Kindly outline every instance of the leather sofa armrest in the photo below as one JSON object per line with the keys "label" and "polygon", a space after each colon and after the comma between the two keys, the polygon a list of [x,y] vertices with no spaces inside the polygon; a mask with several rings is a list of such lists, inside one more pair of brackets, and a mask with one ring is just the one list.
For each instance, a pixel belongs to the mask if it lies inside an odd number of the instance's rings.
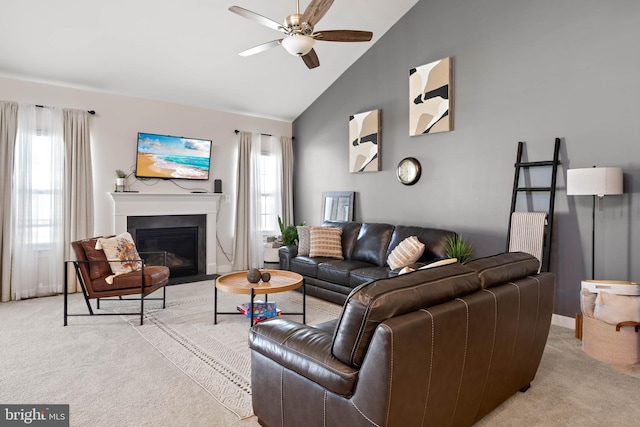
{"label": "leather sofa armrest", "polygon": [[342,363],[332,355],[331,350],[333,336],[332,332],[297,323],[288,319],[279,319],[275,318],[258,323],[250,330],[249,343],[251,350],[259,353],[284,367],[300,375],[339,395],[346,396],[351,396],[358,376],[358,370]]}
{"label": "leather sofa armrest", "polygon": [[291,259],[297,256],[298,252],[298,245],[288,245],[284,246],[281,246],[278,251],[280,263],[279,268],[282,270],[290,270],[290,263]]}

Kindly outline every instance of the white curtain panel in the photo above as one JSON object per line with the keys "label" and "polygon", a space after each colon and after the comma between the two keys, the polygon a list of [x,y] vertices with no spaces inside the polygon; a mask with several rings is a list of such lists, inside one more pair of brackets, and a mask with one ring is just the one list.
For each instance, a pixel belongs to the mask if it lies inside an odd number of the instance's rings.
{"label": "white curtain panel", "polygon": [[11,264],[11,209],[8,208],[11,204],[12,183],[17,122],[18,103],[8,102],[0,102],[0,198],[2,205],[2,209],[0,209],[0,272],[1,294],[0,301],[5,302],[11,300],[12,293],[10,284]]}
{"label": "white curtain panel", "polygon": [[268,149],[269,139],[257,133],[252,134],[250,161],[250,168],[249,172],[250,186],[249,190],[251,195],[249,196],[250,204],[249,241],[247,243],[249,247],[249,257],[248,264],[249,268],[261,268],[263,265],[263,256],[262,217],[263,209],[261,197],[261,162],[260,156],[264,149]]}
{"label": "white curtain panel", "polygon": [[63,114],[62,109],[20,104],[18,110],[18,127],[15,151],[12,204],[13,222],[11,285],[14,293],[11,298],[17,300],[61,292],[63,279],[64,209],[64,147]]}

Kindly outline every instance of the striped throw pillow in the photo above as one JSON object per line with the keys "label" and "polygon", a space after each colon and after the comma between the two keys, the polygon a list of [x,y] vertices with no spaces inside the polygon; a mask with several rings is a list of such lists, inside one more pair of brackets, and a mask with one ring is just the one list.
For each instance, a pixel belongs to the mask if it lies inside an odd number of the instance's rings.
{"label": "striped throw pillow", "polygon": [[331,227],[323,227],[315,226],[310,228],[310,246],[309,257],[326,257],[330,258],[343,259],[341,238],[342,230],[341,228]]}
{"label": "striped throw pillow", "polygon": [[392,269],[396,269],[416,262],[421,257],[424,252],[425,246],[416,236],[410,236],[405,239],[393,249],[387,260],[388,265]]}

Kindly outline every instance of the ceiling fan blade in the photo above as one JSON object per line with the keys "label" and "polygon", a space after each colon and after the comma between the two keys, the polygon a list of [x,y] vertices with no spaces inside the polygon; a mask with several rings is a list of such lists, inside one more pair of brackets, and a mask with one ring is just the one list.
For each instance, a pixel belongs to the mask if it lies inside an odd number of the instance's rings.
{"label": "ceiling fan blade", "polygon": [[240,56],[248,56],[256,54],[267,50],[276,46],[280,45],[282,41],[282,39],[278,39],[261,44],[249,49],[239,53]]}
{"label": "ceiling fan blade", "polygon": [[366,42],[372,40],[373,33],[369,31],[349,30],[331,30],[327,31],[318,31],[313,33],[313,37],[317,40],[325,41],[344,42]]}
{"label": "ceiling fan blade", "polygon": [[317,68],[320,64],[318,57],[314,49],[310,50],[306,55],[302,56],[302,59],[309,69]]}
{"label": "ceiling fan blade", "polygon": [[278,31],[283,31],[282,25],[271,19],[251,11],[238,6],[231,6],[228,10],[239,15],[243,17],[257,22],[260,24]]}
{"label": "ceiling fan blade", "polygon": [[306,9],[303,15],[303,22],[307,22],[312,28],[325,15],[333,3],[334,0],[312,0]]}

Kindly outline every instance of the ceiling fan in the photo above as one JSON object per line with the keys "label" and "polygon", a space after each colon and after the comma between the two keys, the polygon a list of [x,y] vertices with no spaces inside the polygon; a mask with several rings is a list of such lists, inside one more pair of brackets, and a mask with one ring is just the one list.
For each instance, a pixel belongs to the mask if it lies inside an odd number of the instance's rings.
{"label": "ceiling fan", "polygon": [[333,0],[312,0],[304,12],[300,14],[300,2],[297,0],[297,12],[288,16],[282,24],[256,13],[238,6],[231,6],[228,10],[241,16],[255,21],[262,25],[284,33],[285,37],[264,43],[239,53],[242,57],[259,53],[281,44],[291,55],[300,56],[310,70],[320,65],[318,57],[313,47],[316,40],[338,42],[363,42],[372,40],[373,33],[369,31],[347,30],[314,31],[314,27],[327,12],[333,3]]}

